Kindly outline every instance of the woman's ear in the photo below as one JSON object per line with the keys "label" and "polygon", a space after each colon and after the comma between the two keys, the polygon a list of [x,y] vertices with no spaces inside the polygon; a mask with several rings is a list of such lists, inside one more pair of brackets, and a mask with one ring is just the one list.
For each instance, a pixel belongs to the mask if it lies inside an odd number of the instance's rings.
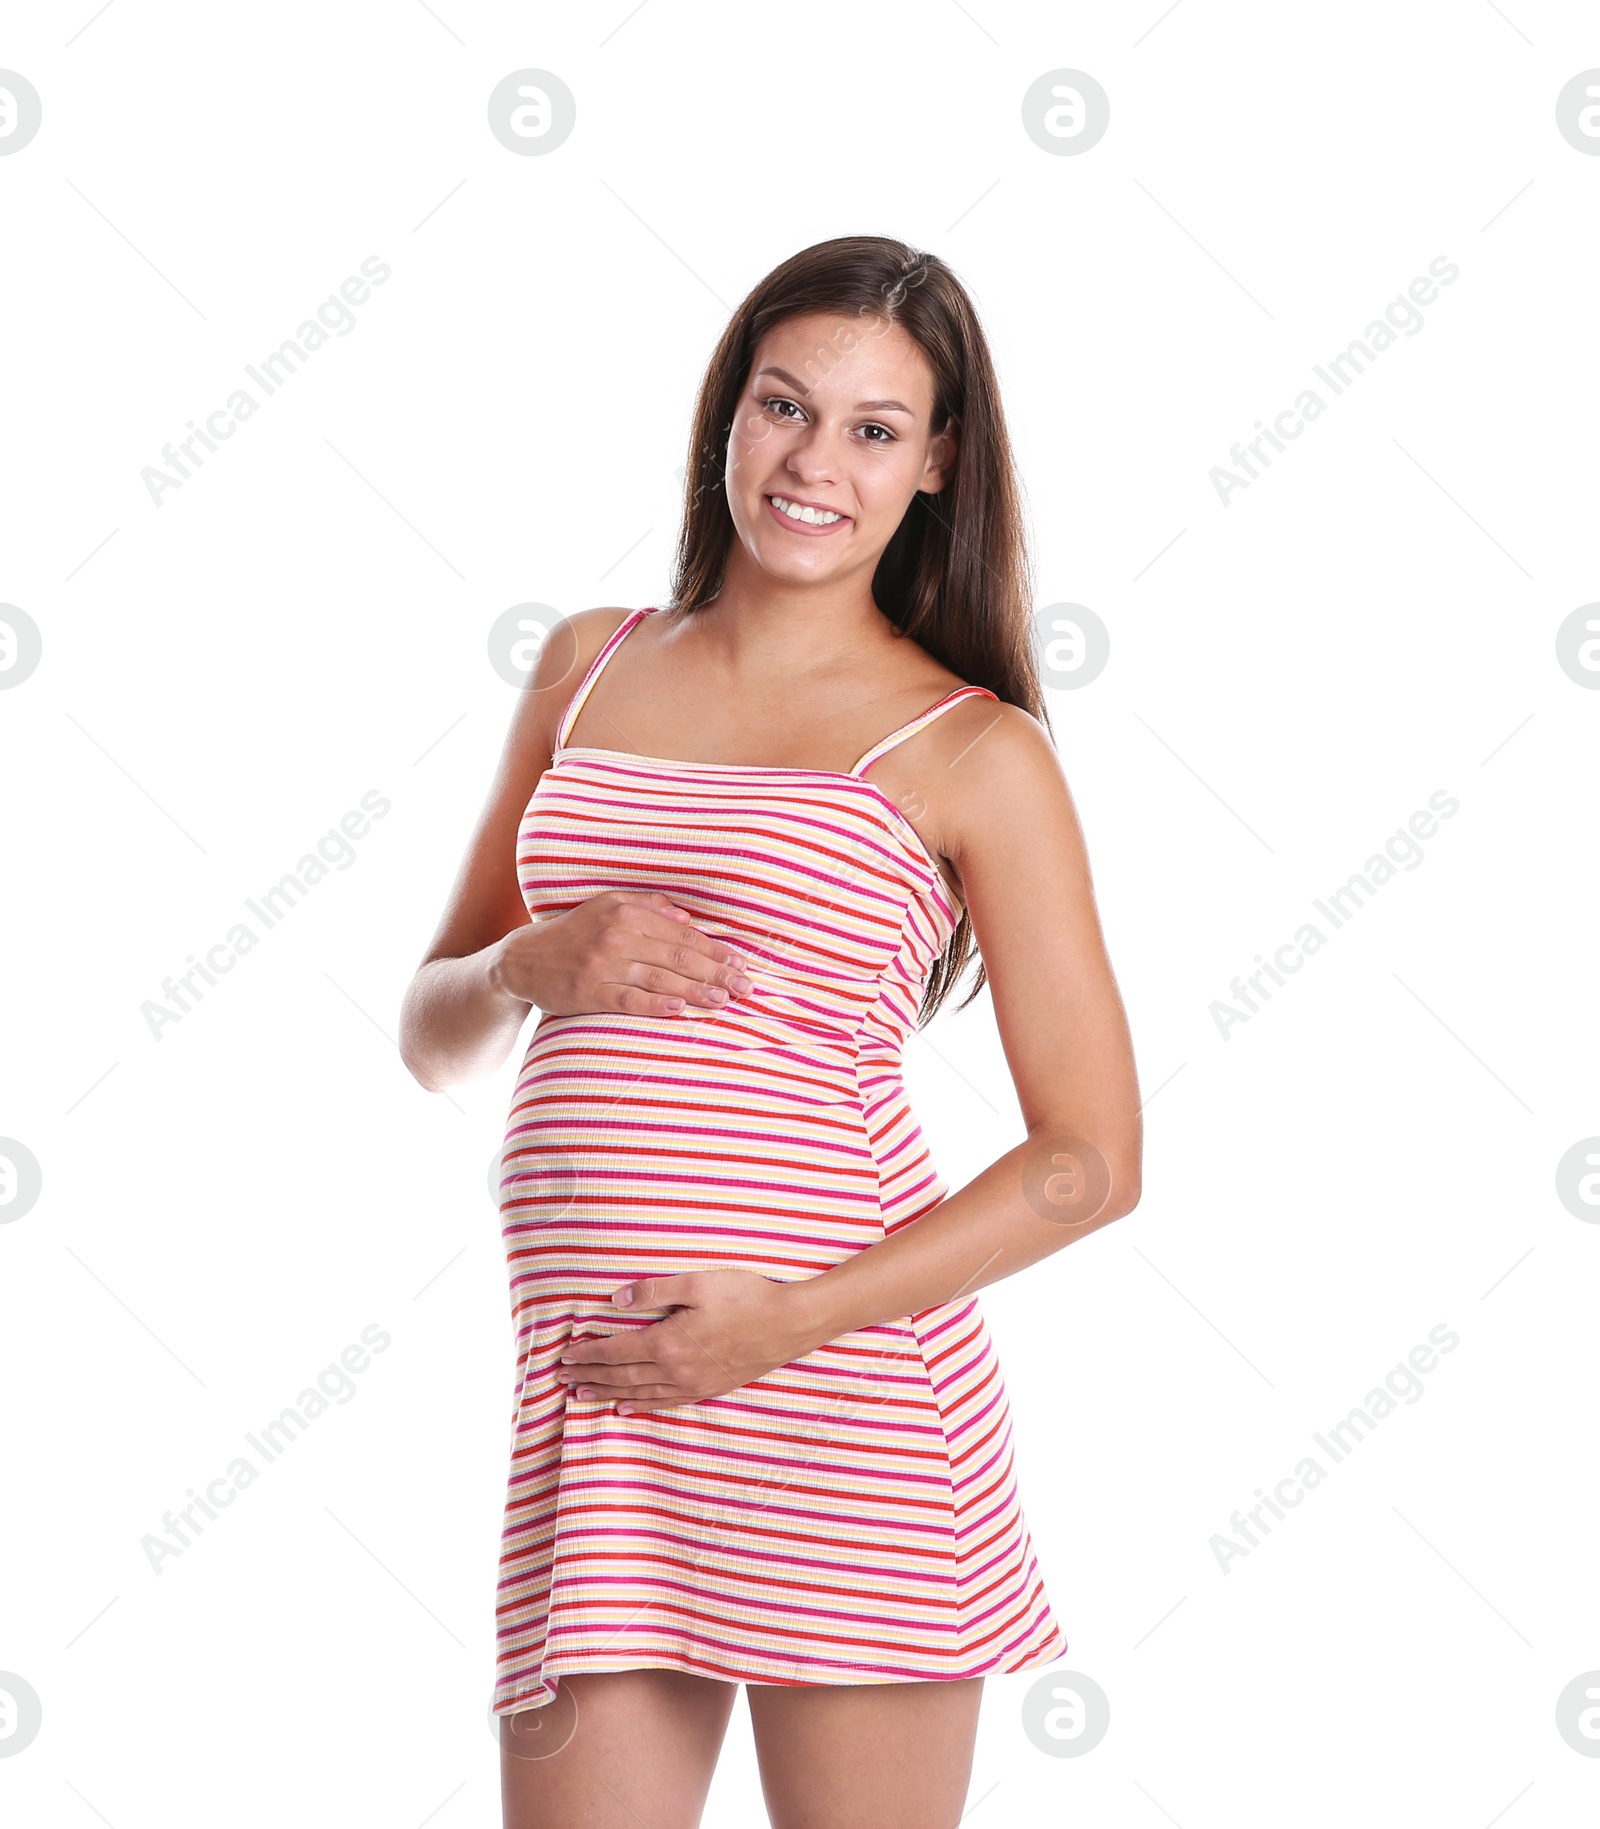
{"label": "woman's ear", "polygon": [[952,415],[944,428],[932,438],[922,478],[918,486],[920,492],[937,493],[946,486],[953,471],[959,447],[960,422]]}

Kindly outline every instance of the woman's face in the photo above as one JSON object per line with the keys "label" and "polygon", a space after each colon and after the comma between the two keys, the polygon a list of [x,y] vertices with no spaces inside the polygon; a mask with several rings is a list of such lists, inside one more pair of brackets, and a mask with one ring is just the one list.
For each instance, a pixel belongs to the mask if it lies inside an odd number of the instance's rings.
{"label": "woman's face", "polygon": [[[931,429],[935,378],[925,356],[905,330],[884,320],[818,314],[788,319],[762,337],[736,408],[728,445],[726,492],[738,543],[763,572],[791,583],[822,583],[866,566],[868,578],[917,491],[936,492],[944,486],[954,464],[956,441],[952,428],[935,436]],[[790,510],[810,509],[816,518],[796,518]]]}

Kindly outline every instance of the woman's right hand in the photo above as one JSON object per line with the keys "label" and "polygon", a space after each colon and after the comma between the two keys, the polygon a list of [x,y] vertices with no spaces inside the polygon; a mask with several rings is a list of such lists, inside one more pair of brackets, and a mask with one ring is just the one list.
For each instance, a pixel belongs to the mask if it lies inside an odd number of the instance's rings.
{"label": "woman's right hand", "polygon": [[740,969],[746,961],[736,950],[705,935],[693,926],[687,913],[661,892],[617,891],[590,897],[565,913],[512,929],[499,943],[489,971],[497,987],[547,1014],[563,1015],[612,1012],[666,1016],[679,1014],[688,1002],[708,1009],[722,1006],[731,995],[746,995],[753,986]]}

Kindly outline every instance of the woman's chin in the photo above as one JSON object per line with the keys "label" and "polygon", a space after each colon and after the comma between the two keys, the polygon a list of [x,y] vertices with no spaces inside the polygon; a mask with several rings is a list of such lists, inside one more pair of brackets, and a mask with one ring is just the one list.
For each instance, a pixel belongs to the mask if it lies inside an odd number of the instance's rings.
{"label": "woman's chin", "polygon": [[838,540],[801,539],[787,536],[779,529],[775,535],[769,536],[763,531],[749,548],[764,573],[787,582],[800,582],[837,575],[848,549],[848,536]]}
{"label": "woman's chin", "polygon": [[803,557],[798,561],[790,555],[781,555],[774,559],[762,554],[758,560],[762,574],[776,583],[787,585],[812,585],[831,581],[841,569],[835,564],[819,560],[807,564]]}

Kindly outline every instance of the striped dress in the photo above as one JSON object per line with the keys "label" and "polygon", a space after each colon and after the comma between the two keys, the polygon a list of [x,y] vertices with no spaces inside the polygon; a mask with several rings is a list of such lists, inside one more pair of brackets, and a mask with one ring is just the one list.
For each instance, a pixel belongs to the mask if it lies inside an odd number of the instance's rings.
{"label": "striped dress", "polygon": [[645,1276],[732,1266],[784,1281],[811,1277],[923,1216],[948,1194],[905,1096],[900,1065],[926,976],[958,920],[940,873],[910,823],[863,770],[948,708],[986,690],[965,685],[875,746],[848,773],[669,760],[565,743],[603,665],[648,609],[623,620],[575,692],[519,828],[518,865],[523,898],[535,921],[613,888],[665,891],[705,933],[744,953],[753,990],[714,1010],[688,1005],[679,1016],[543,1015],[533,1031],[515,1085],[502,1158],[501,1211],[518,1357],[510,1468],[498,1580],[496,1716],[550,1703],[563,1673],[654,1667],[755,1684],[858,1684],[965,1678],[1042,1668],[1064,1653],[1020,1506],[1002,1370],[975,1295],[859,1329],[724,1395],[620,1417],[609,1401],[581,1401],[556,1376],[568,1340],[654,1324],[660,1310],[632,1317],[609,1300],[618,1284]]}

